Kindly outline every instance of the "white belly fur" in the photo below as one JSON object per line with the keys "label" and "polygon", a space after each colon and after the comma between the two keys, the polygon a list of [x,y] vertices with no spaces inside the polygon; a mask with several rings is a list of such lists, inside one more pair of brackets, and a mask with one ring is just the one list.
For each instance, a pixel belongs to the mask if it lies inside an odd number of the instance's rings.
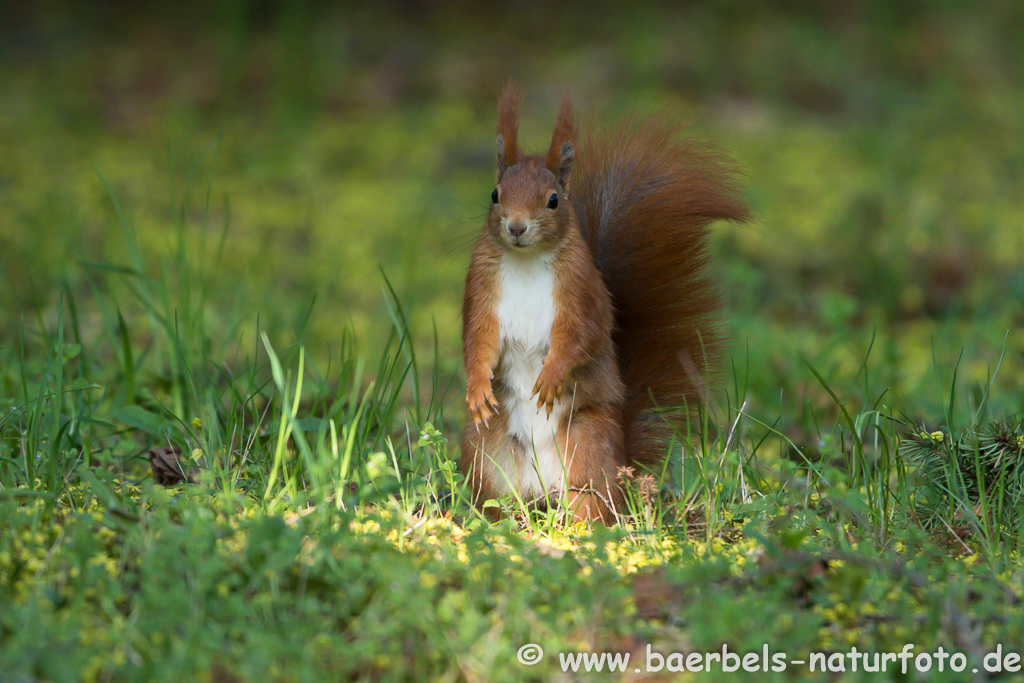
{"label": "white belly fur", "polygon": [[503,398],[502,408],[507,416],[509,435],[528,445],[524,454],[514,448],[510,458],[495,457],[497,464],[504,469],[504,477],[499,472],[494,483],[502,493],[511,490],[510,483],[523,497],[532,498],[553,490],[563,490],[565,475],[561,454],[567,444],[556,445],[555,435],[562,416],[571,404],[571,396],[564,396],[556,401],[550,417],[543,408],[538,410],[532,391],[551,343],[551,331],[555,315],[553,255],[529,255],[519,258],[517,254],[504,256],[500,269],[500,289],[497,309],[500,328],[503,379],[510,392]]}

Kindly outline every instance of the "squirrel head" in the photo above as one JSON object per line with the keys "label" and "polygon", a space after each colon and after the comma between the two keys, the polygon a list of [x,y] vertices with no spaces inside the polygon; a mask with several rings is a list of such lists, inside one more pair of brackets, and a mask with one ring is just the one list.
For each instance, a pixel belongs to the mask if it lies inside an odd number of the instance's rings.
{"label": "squirrel head", "polygon": [[523,155],[518,146],[518,120],[522,92],[510,82],[499,100],[497,147],[497,183],[493,192],[488,224],[498,243],[514,250],[528,250],[533,246],[550,247],[558,244],[575,221],[575,216],[568,194],[577,132],[571,100],[565,95],[556,120],[550,146],[546,155]]}

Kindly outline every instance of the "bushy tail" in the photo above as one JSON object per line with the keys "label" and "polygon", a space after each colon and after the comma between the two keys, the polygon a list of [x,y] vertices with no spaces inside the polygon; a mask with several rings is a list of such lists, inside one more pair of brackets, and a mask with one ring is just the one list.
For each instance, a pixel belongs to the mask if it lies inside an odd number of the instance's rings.
{"label": "bushy tail", "polygon": [[723,341],[719,318],[720,298],[718,288],[706,273],[709,223],[717,219],[746,220],[750,214],[741,199],[732,163],[713,147],[682,137],[679,127],[663,122],[642,122],[585,130],[580,138],[571,180],[571,192],[582,230],[613,297],[616,314],[615,340],[627,392],[624,416],[627,457],[634,462],[651,465],[663,457],[668,429],[664,416],[652,414],[651,408],[696,407]]}

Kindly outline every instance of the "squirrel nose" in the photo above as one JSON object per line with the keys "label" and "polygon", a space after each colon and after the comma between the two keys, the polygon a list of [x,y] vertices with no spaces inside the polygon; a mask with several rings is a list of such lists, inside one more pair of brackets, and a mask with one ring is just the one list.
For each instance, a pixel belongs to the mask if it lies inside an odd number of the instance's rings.
{"label": "squirrel nose", "polygon": [[506,228],[509,234],[514,237],[521,237],[527,230],[527,223],[523,220],[513,220],[508,222]]}

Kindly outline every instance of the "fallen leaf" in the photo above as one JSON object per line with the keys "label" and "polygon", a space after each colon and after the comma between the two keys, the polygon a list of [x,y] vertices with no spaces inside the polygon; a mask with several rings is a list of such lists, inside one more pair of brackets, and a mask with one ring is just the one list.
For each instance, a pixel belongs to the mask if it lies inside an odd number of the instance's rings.
{"label": "fallen leaf", "polygon": [[149,449],[148,454],[155,483],[165,486],[171,486],[182,482],[195,483],[195,469],[182,464],[180,447],[156,447]]}

